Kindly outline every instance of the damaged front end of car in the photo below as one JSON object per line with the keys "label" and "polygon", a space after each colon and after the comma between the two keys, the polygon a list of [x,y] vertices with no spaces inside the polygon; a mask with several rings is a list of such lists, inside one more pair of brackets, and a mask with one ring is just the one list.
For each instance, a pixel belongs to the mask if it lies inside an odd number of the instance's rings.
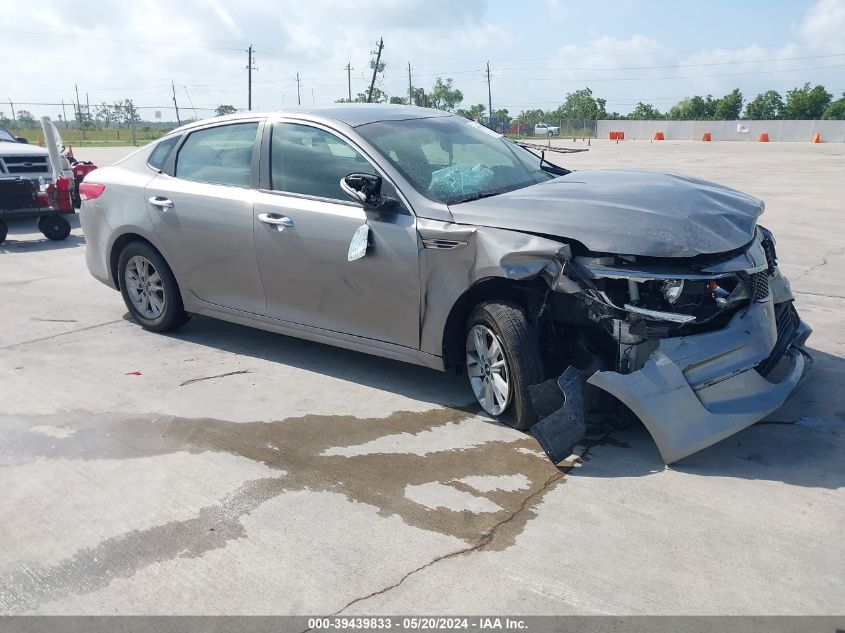
{"label": "damaged front end of car", "polygon": [[586,433],[586,415],[603,407],[603,394],[609,394],[633,412],[651,433],[665,463],[672,463],[740,431],[779,408],[805,379],[813,363],[803,346],[812,330],[798,317],[789,285],[778,269],[774,238],[768,230],[758,226],[752,242],[730,253],[681,259],[617,255],[576,254],[566,251],[547,264],[541,275],[549,285],[534,316],[544,349],[547,375],[558,376],[529,388],[539,422],[529,429],[555,463],[567,458]]}

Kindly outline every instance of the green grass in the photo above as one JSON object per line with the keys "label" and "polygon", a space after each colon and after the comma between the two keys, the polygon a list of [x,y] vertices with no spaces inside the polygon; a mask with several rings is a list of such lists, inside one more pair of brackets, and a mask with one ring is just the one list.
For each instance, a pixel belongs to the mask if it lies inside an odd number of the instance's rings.
{"label": "green grass", "polygon": [[[132,146],[132,134],[130,129],[122,128],[102,128],[80,131],[75,129],[58,127],[64,145],[81,146],[112,146],[119,145]],[[143,125],[136,128],[136,145],[143,145],[164,135],[169,129],[167,128]],[[43,132],[40,126],[35,128],[8,128],[16,136],[23,136],[32,144],[39,144],[39,141],[43,142]]]}

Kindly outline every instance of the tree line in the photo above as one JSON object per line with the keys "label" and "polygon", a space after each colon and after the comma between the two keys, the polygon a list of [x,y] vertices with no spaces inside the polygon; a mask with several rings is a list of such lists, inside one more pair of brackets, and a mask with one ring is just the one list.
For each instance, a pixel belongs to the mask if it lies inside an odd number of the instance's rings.
{"label": "tree line", "polygon": [[[491,117],[499,124],[507,125],[514,118],[526,121],[555,121],[563,119],[697,120],[778,119],[845,119],[845,92],[838,100],[821,85],[805,83],[781,95],[778,91],[769,90],[746,102],[743,94],[738,88],[721,97],[695,95],[684,98],[663,113],[653,104],[640,101],[627,116],[607,109],[607,100],[594,95],[589,86],[566,94],[561,105],[550,110],[536,109],[523,110],[515,118],[505,109],[494,110]],[[439,76],[428,91],[418,87],[411,88],[412,104],[450,111],[471,119],[488,119],[487,106],[481,103],[462,108],[463,92],[455,86],[452,78],[443,79]],[[391,96],[378,87],[374,87],[372,101],[379,103],[409,104],[409,96]],[[353,97],[352,102],[366,102],[368,95],[366,90]],[[348,98],[337,102],[349,102]]]}

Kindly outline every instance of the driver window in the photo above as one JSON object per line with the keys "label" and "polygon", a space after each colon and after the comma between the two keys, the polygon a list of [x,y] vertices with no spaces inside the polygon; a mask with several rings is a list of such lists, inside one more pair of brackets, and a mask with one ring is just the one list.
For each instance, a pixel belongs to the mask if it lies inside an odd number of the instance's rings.
{"label": "driver window", "polygon": [[350,200],[340,187],[340,179],[353,172],[376,173],[372,165],[354,148],[339,137],[318,128],[292,123],[277,123],[272,128],[270,166],[272,190],[346,201]]}

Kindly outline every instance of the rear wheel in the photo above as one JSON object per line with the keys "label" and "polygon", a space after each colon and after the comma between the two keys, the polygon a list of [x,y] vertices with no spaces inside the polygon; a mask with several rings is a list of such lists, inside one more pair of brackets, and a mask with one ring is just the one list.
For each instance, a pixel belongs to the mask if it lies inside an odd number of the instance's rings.
{"label": "rear wheel", "polygon": [[473,311],[467,323],[466,340],[466,363],[470,384],[481,407],[489,414],[497,417],[510,411],[512,415],[509,423],[517,429],[526,429],[535,423],[536,419],[528,390],[528,386],[540,383],[544,380],[542,362],[536,339],[531,331],[522,308],[515,303],[490,301],[479,304]]}
{"label": "rear wheel", "polygon": [[170,268],[160,254],[148,244],[141,242],[130,242],[121,252],[118,264],[121,294],[132,317],[145,329],[160,332],[178,328],[190,319],[184,309],[176,280]]}
{"label": "rear wheel", "polygon": [[67,219],[60,215],[52,215],[48,216],[42,216],[38,221],[38,229],[49,239],[55,241],[65,240],[69,235],[71,231],[71,226]]}

